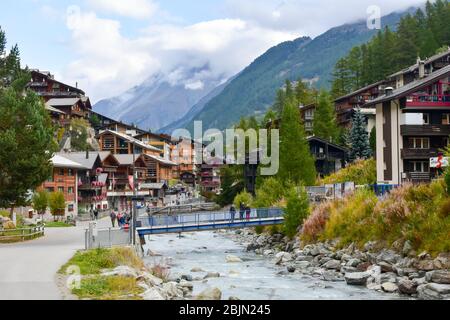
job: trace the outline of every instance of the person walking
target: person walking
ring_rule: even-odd
[[[122,226],[122,220],[123,214],[119,212],[117,215],[117,217],[118,227],[121,228]]]
[[[231,223],[234,223],[236,211],[236,209],[233,204],[230,209],[230,219]]]
[[[250,219],[251,213],[251,209],[248,205],[245,210],[246,212],[246,220],[249,221]]]
[[[112,223],[112,227],[115,228],[115,224],[117,219],[117,214],[116,216],[115,210],[112,210],[110,214],[111,221]]]
[[[99,213],[98,208],[95,208],[94,211],[94,220],[98,220],[98,217]]]
[[[243,203],[241,203],[240,206],[240,213],[239,211],[240,216],[240,220],[244,220],[245,207]]]

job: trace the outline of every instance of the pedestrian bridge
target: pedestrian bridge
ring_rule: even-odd
[[[253,209],[248,220],[245,214],[242,218],[239,212],[236,212],[234,220],[230,212],[203,212],[199,213],[152,215],[138,217],[137,227],[136,229],[140,237],[141,236],[159,234],[192,232],[216,230],[221,229],[235,229],[264,226],[278,225],[284,223],[284,213],[282,209],[278,208],[267,208],[263,209]]]

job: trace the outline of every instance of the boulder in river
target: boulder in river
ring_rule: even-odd
[[[446,300],[450,299],[450,285],[443,284],[429,283],[428,284],[420,285],[417,289],[418,295],[420,299],[427,300]]]
[[[389,293],[393,293],[398,291],[398,287],[395,283],[391,282],[386,282],[382,284],[381,287],[383,291]]]
[[[229,263],[241,263],[242,261],[239,257],[231,255],[227,255],[226,258],[226,262]]]
[[[191,272],[195,273],[204,272],[204,271],[203,269],[199,267],[194,267],[196,268],[192,268],[191,271]]]
[[[416,282],[411,280],[401,279],[398,283],[398,288],[400,292],[401,293],[405,294],[410,295],[417,293],[417,286]]]
[[[352,273],[346,273],[344,277],[348,285],[356,285],[365,286],[367,282],[367,280],[371,275],[370,273],[366,272],[354,272]]]
[[[166,296],[165,298],[161,291],[161,290],[155,287],[153,287],[149,289],[142,294],[141,295],[142,299],[145,300],[151,301],[162,300],[166,300]]]
[[[436,270],[431,273],[431,282],[441,284],[450,284],[450,271],[442,270]]]
[[[222,296],[222,293],[220,289],[216,288],[209,288],[202,291],[198,296],[197,294],[196,300],[221,300]]]
[[[220,277],[220,273],[216,272],[209,272],[205,275],[204,279],[214,278],[218,278]]]

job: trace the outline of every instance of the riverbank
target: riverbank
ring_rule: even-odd
[[[403,243],[394,243],[393,248],[385,249],[381,243],[367,242],[361,250],[354,244],[338,249],[336,241],[331,241],[303,246],[300,240],[292,241],[280,234],[257,234],[252,230],[239,230],[229,236],[245,246],[247,250],[271,260],[273,264],[283,267],[286,273],[309,275],[321,280],[329,282],[341,282],[351,286],[363,287],[373,291],[388,293],[401,298],[434,299],[450,299],[450,253],[440,254],[435,258],[425,252],[418,255],[412,250],[411,244],[407,241]]]
[[[173,234],[152,236],[147,238],[146,251],[148,255],[143,259],[148,266],[161,264],[167,267],[170,281],[188,280],[193,286],[192,296],[194,297],[206,290],[219,290],[224,300],[236,299],[245,300],[352,300],[366,299],[371,300],[383,300],[398,299],[397,297],[381,292],[371,291],[362,287],[348,286],[342,282],[329,282],[312,275],[286,272],[286,267],[272,263],[270,259],[246,250],[247,246],[238,242],[234,231],[217,231],[213,232],[184,233],[181,238]]]

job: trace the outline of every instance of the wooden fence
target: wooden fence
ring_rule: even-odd
[[[0,243],[4,243],[13,242],[23,241],[37,238],[43,236],[45,232],[45,226],[36,226],[36,227],[16,229],[0,229]]]

